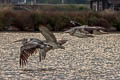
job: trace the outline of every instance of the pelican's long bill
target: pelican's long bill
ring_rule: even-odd
[[[20,42],[24,40],[22,39],[14,41],[13,42],[13,43],[18,42]]]

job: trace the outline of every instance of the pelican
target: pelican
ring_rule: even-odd
[[[28,38],[30,39],[24,38],[19,40],[13,41],[16,42],[22,42],[22,45],[20,49],[20,59],[19,62],[21,67],[22,65],[22,67],[27,64],[28,61],[27,61],[30,55],[31,56],[32,54],[39,53],[39,60],[41,63],[41,60],[44,60],[46,56],[46,54],[49,50],[53,49],[62,48],[60,49],[65,49],[64,45],[63,47],[62,44],[66,43],[67,40],[61,40],[57,41],[55,36],[54,35],[50,30],[45,27],[43,27],[45,28],[41,27],[39,28],[41,32],[46,39],[46,41],[42,41],[36,38]]]
[[[93,27],[86,25],[84,25],[80,26],[80,23],[79,23],[75,21],[70,21],[70,23],[74,25],[73,28],[69,29],[70,30],[64,31],[70,33],[71,32],[75,32],[76,30],[80,30],[79,31],[84,33],[87,34],[106,34],[108,32],[105,32],[106,29],[102,27],[98,26],[93,26]]]
[[[22,45],[20,49],[20,66],[22,66],[26,65],[28,57],[33,54],[38,52],[39,49],[39,60],[42,61],[40,60],[45,59],[46,55],[46,51],[44,51],[48,48],[51,48],[51,46],[50,46],[38,39],[34,38],[27,39],[26,38],[19,40],[13,42],[22,42]]]
[[[69,33],[70,35],[75,36],[81,38],[90,37],[94,37],[94,34],[105,34],[108,32],[104,32],[106,29],[102,27],[96,26],[90,27],[92,26],[85,25],[79,26],[81,25],[76,26],[74,25],[79,23],[78,22],[72,21],[69,22],[75,26],[70,29],[65,31],[65,33]]]
[[[69,33],[70,35],[75,36],[80,38],[93,37],[95,37],[90,33],[91,32],[86,30],[87,26],[88,25],[86,25],[82,26],[73,27],[70,29],[65,31],[65,33]]]

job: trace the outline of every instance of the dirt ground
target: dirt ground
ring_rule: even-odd
[[[54,33],[58,40],[63,39],[69,40],[62,46],[65,46],[65,50],[63,49],[50,50],[47,54],[47,55],[46,59],[41,62],[39,62],[39,59],[38,54],[35,54],[29,58],[27,66],[26,66],[22,68],[19,65],[19,61],[20,49],[19,51],[21,44],[19,43],[12,43],[13,41],[24,38],[37,38],[41,40],[44,40],[44,37],[39,33],[22,33],[13,32],[15,33],[9,32],[1,32],[0,35],[0,80],[120,80],[120,34],[116,33],[111,34],[97,35],[95,37],[89,38],[78,38],[65,33]],[[25,72],[24,70],[25,68]]]

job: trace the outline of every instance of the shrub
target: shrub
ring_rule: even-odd
[[[87,11],[73,12],[63,12],[55,11],[57,12],[48,11],[50,12],[46,11],[45,12],[41,11],[20,11],[6,10],[2,10],[4,11],[0,11],[0,30],[6,30],[11,26],[16,26],[14,27],[18,28],[23,31],[38,31],[38,26],[41,25],[45,25],[51,30],[56,31],[60,31],[65,29],[66,28],[74,27],[70,24],[70,20],[74,20],[78,22],[82,25],[100,26],[102,26],[108,29],[109,29],[114,26],[118,30],[120,30],[120,16],[119,12],[115,13],[109,13],[111,14],[107,13],[94,12],[90,11],[92,12]]]
[[[90,9],[84,6],[79,6],[79,10],[81,11],[84,10],[88,10]]]
[[[4,17],[3,13],[1,11],[0,13],[0,30],[4,30],[5,26],[3,21]]]
[[[119,12],[113,12],[115,13],[110,12],[112,13],[104,13],[103,18],[104,16],[104,20],[105,18],[107,22],[108,21],[110,25],[111,23],[111,27],[112,26],[118,30],[119,31],[120,31],[119,27],[120,23],[120,16]]]

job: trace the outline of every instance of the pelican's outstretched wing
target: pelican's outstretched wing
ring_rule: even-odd
[[[44,26],[39,26],[39,29],[41,33],[45,38],[48,42],[55,42],[56,44],[57,41],[55,36],[49,29]]]
[[[65,33],[70,33],[68,34],[73,35],[75,33],[75,29],[73,28],[70,29],[65,31]]]
[[[27,45],[22,46],[20,50],[20,66],[26,65],[28,57],[33,54],[34,54],[36,49],[36,45],[27,44]]]
[[[27,44],[21,47],[20,52],[21,50],[20,57],[20,66],[22,66],[26,65],[28,57],[37,52],[36,50],[41,47],[39,46],[41,45],[35,44],[29,44],[31,43]],[[40,60],[41,62],[41,59],[45,59],[46,53],[45,52],[40,54],[41,55]],[[45,58],[42,58],[43,57]]]

